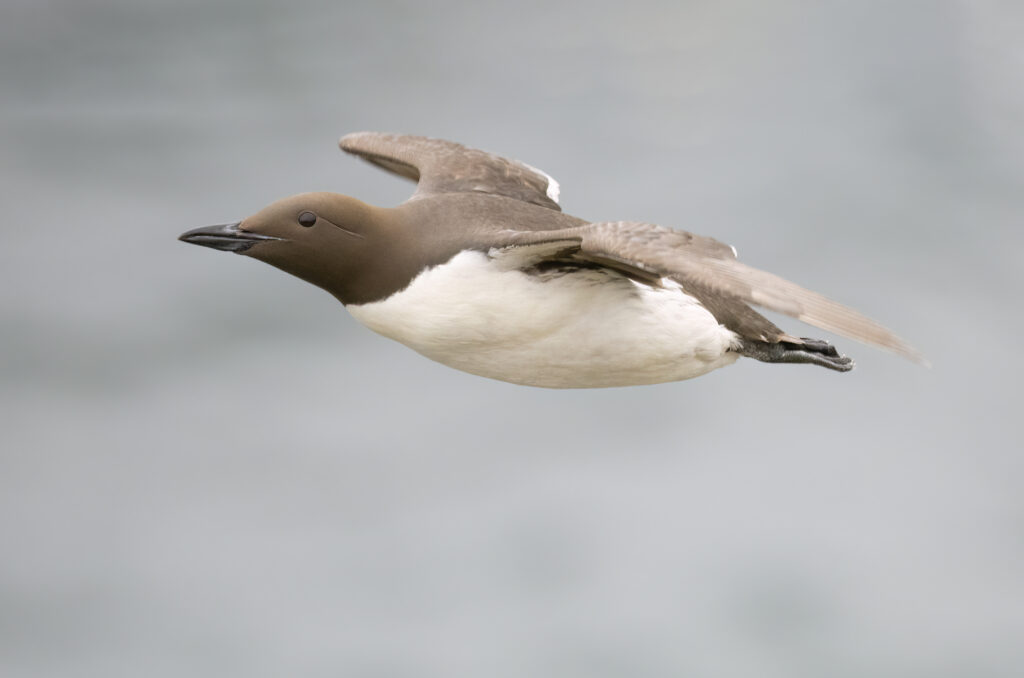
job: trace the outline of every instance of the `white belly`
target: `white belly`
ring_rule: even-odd
[[[727,351],[739,341],[734,333],[719,324],[712,314],[671,280],[662,289],[654,289],[606,271],[583,269],[562,275],[536,275],[517,270],[503,270],[482,252],[462,252],[445,264],[422,272],[407,288],[383,301],[347,307],[351,314],[370,329],[406,345],[425,356],[459,370],[512,383],[553,388],[583,388],[649,384],[693,378],[734,362],[738,354]]]

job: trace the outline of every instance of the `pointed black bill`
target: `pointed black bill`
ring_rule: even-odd
[[[231,252],[242,252],[258,242],[270,240],[282,240],[278,238],[245,231],[240,228],[240,222],[228,224],[209,226],[191,230],[179,236],[179,240],[189,243]]]

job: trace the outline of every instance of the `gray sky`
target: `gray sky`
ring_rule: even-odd
[[[5,676],[880,676],[1016,676],[1024,672],[1024,470],[1018,437],[1024,190],[1024,11],[1002,2],[854,2],[277,3],[57,0],[5,3],[0,12],[0,194],[3,198],[0,396],[0,672]],[[334,189],[379,205],[401,202],[412,186],[338,152],[336,137],[361,128],[441,136],[521,159],[559,179],[564,210],[585,218],[645,220],[713,236],[738,247],[742,260],[828,294],[881,320],[920,348],[935,364],[932,370],[829,336],[859,363],[853,374],[745,361],[697,380],[653,387],[559,392],[512,386],[452,371],[359,327],[331,297],[264,264],[177,243],[184,229],[242,218],[285,194]],[[826,336],[786,319],[793,333]]]

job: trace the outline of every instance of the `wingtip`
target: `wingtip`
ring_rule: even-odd
[[[932,362],[925,356],[915,349],[911,348],[908,353],[903,353],[904,356],[918,365],[926,369],[931,369],[933,366]]]
[[[369,134],[369,132],[362,131],[358,132],[348,133],[340,137],[338,141],[338,145],[340,149],[346,152],[352,152],[353,149],[357,141]]]
[[[901,339],[895,337],[896,341],[891,343],[873,342],[865,342],[873,344],[876,347],[905,359],[927,369],[931,369],[932,365],[931,361],[915,348]]]

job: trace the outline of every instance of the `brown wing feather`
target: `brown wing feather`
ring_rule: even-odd
[[[773,274],[749,267],[737,261],[704,260],[699,262],[682,262],[681,269],[688,269],[687,277],[703,278],[716,288],[736,295],[753,304],[789,315],[816,327],[885,349],[922,364],[927,364],[925,358],[913,347],[879,323],[855,310]]]
[[[681,232],[654,225],[630,222],[608,222],[588,225],[580,228],[582,239],[581,251],[611,252],[630,260],[637,260],[681,281],[684,285],[690,281],[752,304],[785,314],[822,329],[888,350],[920,363],[926,362],[919,352],[879,323],[854,310],[775,275],[744,265],[731,256],[722,256],[721,250],[708,245],[707,241],[720,245],[717,241],[695,237],[689,246],[679,247]]]
[[[723,324],[749,338],[778,341],[787,337],[779,329],[744,304],[749,303],[785,314],[817,327],[890,351],[922,364],[928,363],[919,352],[879,323],[852,309],[777,276],[745,265],[737,261],[732,248],[713,239],[655,225],[635,222],[600,222],[556,232],[546,232],[546,238],[575,235],[581,239],[579,248],[573,258],[603,263],[613,268],[619,262],[649,274],[654,273],[678,280],[689,292],[701,299]],[[516,234],[521,238],[537,237],[530,234]]]
[[[443,140],[417,136],[368,132],[345,135],[339,142],[340,148],[396,174],[418,182],[415,197],[442,193],[483,192],[515,199],[559,211],[560,207],[548,194],[550,177],[519,162]]]

